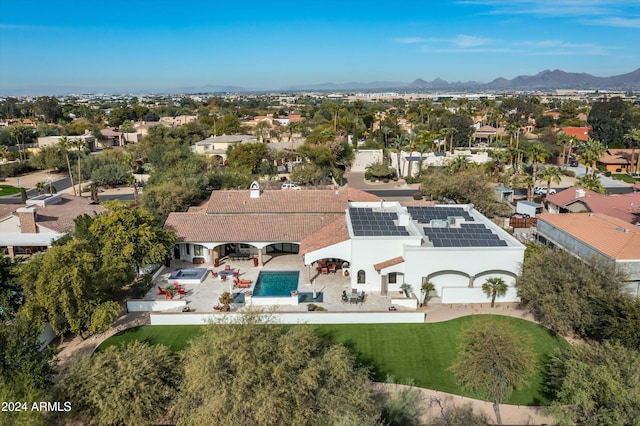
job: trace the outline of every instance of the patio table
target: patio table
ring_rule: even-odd
[[[357,304],[359,299],[359,295],[356,293],[349,293],[348,296],[350,303],[355,303]]]

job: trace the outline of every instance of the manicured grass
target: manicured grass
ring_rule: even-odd
[[[0,197],[3,196],[7,196],[16,194],[20,192],[20,188],[9,185],[4,185],[0,184]]]
[[[460,331],[479,318],[491,317],[500,324],[508,323],[520,334],[527,334],[531,336],[532,346],[537,356],[536,370],[530,377],[527,387],[513,393],[507,403],[519,405],[547,405],[550,401],[544,390],[544,365],[550,354],[558,348],[568,347],[568,343],[545,328],[521,319],[503,316],[475,315],[440,323],[412,324],[359,324],[337,325],[313,325],[320,335],[350,348],[362,364],[371,367],[375,381],[385,381],[388,376],[393,376],[395,382],[400,383],[412,382],[417,386],[472,397],[476,396],[462,391],[456,383],[455,377],[448,369],[457,356],[458,338]],[[103,350],[108,346],[132,340],[142,340],[150,343],[167,345],[172,351],[179,351],[185,347],[188,340],[200,334],[202,330],[202,326],[146,326],[122,332],[101,344],[98,350]]]
[[[634,184],[638,182],[638,179],[635,178],[626,174],[612,174],[611,177],[624,182]]]

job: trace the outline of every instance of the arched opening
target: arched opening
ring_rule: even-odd
[[[366,278],[366,274],[364,270],[359,270],[357,273],[357,283],[360,284],[365,284]]]

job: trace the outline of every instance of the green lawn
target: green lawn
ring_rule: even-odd
[[[635,178],[627,174],[612,174],[611,177],[624,182],[634,184],[638,182],[639,181]]]
[[[473,397],[474,395],[462,392],[455,382],[455,378],[448,368],[457,356],[458,337],[461,330],[469,325],[474,319],[488,316],[474,315],[440,323],[412,324],[361,324],[339,325],[313,325],[319,334],[335,342],[342,343],[353,351],[361,362],[371,368],[376,381],[385,381],[388,375],[393,377],[396,382],[401,383],[412,381],[416,386]],[[519,333],[529,334],[532,338],[533,344],[538,360],[536,371],[530,379],[527,388],[514,392],[507,403],[521,405],[545,405],[550,402],[543,389],[545,379],[543,366],[548,356],[558,347],[567,347],[568,343],[548,330],[531,322],[515,318],[502,316],[492,316],[499,323],[509,323]],[[202,326],[145,326],[122,332],[101,344],[98,350],[129,340],[142,340],[154,344],[164,344],[174,351],[179,351],[185,347],[188,340],[200,334]]]
[[[9,185],[6,185],[0,184],[0,196],[7,196],[16,194],[20,192],[20,188]]]

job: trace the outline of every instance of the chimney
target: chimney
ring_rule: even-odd
[[[38,232],[36,222],[36,215],[37,209],[33,207],[23,207],[17,209],[20,225],[21,233],[25,234],[26,233],[33,234]]]
[[[584,198],[586,193],[585,192],[583,189],[577,189],[576,192],[576,198]]]

